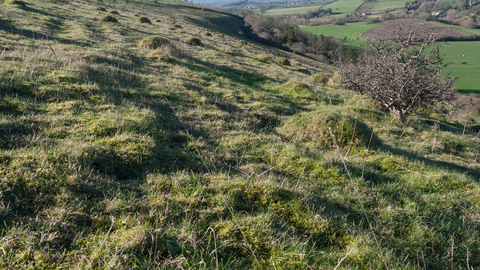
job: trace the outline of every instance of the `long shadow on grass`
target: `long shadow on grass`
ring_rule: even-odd
[[[81,42],[75,40],[62,38],[58,38],[31,30],[20,29],[10,22],[5,20],[1,20],[0,23],[0,29],[6,32],[8,32],[12,34],[18,34],[23,36],[27,38],[39,40],[49,40],[58,42],[62,44],[72,44],[84,46],[89,46],[90,44],[89,43]]]

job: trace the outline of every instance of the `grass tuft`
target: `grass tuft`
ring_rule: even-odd
[[[322,72],[312,75],[311,79],[314,83],[318,83],[325,84],[329,82],[330,76],[329,75]]]
[[[262,54],[258,55],[254,58],[261,62],[267,63],[271,63],[273,61],[271,57],[270,57],[265,54]]]
[[[203,45],[201,40],[197,38],[191,37],[186,39],[185,38],[185,42],[188,44],[195,46],[201,46]]]
[[[162,37],[151,35],[141,40],[139,44],[140,47],[148,49],[157,49],[165,45],[171,45],[171,43],[169,40]]]
[[[278,58],[274,61],[279,65],[284,66],[290,66],[290,61],[288,59],[281,57],[283,58]]]
[[[136,22],[141,23],[151,24],[151,21],[146,17],[140,17],[136,19]]]
[[[351,146],[367,146],[372,132],[365,124],[354,118],[354,111],[336,108],[327,108],[321,111],[302,113],[293,117],[284,123],[277,131],[290,141],[301,143],[320,149],[332,149],[337,145],[343,148]],[[370,144],[372,147],[381,145],[377,140]]]
[[[119,12],[114,10],[111,10],[107,12],[110,14],[115,15],[119,15]]]
[[[117,23],[118,23],[118,21],[115,17],[107,15],[108,16],[103,17],[101,20],[102,22]]]
[[[107,10],[103,7],[99,7],[95,9],[98,11],[103,12],[107,12]]]
[[[15,6],[21,8],[25,8],[26,6],[25,2],[18,0],[5,0],[4,4],[9,5]]]

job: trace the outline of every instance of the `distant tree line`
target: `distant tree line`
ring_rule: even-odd
[[[246,25],[254,34],[262,39],[279,44],[289,48],[291,50],[322,61],[329,61],[334,57],[341,55],[352,58],[356,56],[354,52],[351,48],[348,55],[344,55],[348,52],[344,50],[342,41],[332,36],[316,35],[301,29],[296,25],[292,23],[286,18],[278,16],[256,16],[249,10],[244,10],[237,15],[243,18]]]

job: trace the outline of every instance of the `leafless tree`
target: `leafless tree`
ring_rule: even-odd
[[[403,123],[406,116],[421,108],[427,107],[437,103],[449,104],[454,98],[452,87],[455,79],[442,76],[442,71],[445,66],[439,53],[439,46],[436,41],[440,38],[442,33],[434,33],[432,25],[427,22],[413,25],[408,21],[392,22],[385,30],[385,35],[368,38],[363,56],[357,64],[340,61],[342,77],[342,83],[351,89],[359,93],[364,94],[381,103]]]

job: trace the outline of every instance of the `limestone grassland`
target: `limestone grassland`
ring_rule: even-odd
[[[334,68],[302,57],[252,42],[244,37],[241,20],[221,11],[181,1],[154,1],[106,2],[102,6],[86,1],[47,1],[27,0],[21,4],[1,3],[0,12],[0,269],[404,269],[468,269],[480,267],[479,119],[475,116],[437,106],[410,117],[405,127],[369,99],[341,88]],[[106,11],[110,16],[116,20],[103,21]],[[150,23],[136,22],[144,16]]]

